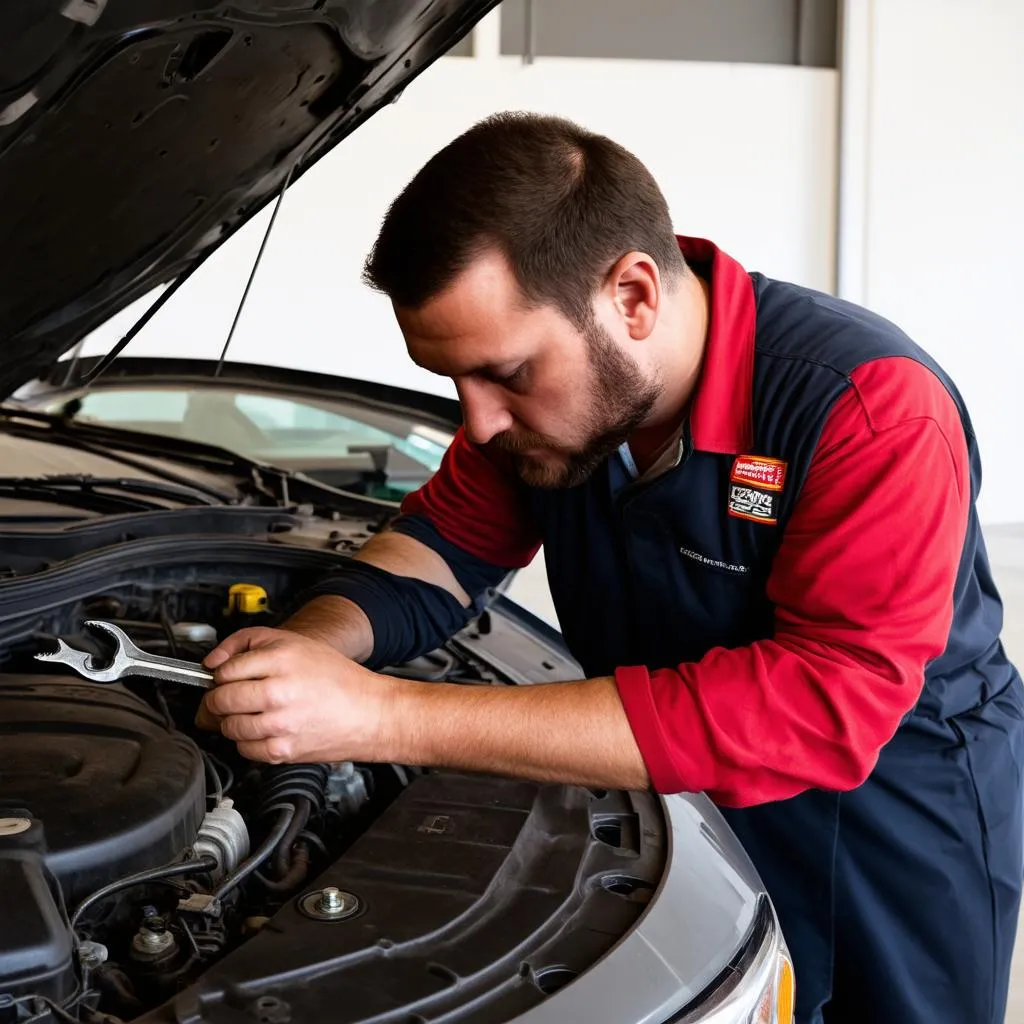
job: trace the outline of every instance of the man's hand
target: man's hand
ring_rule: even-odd
[[[239,752],[250,760],[304,762],[347,760],[412,764],[613,788],[644,789],[650,781],[611,677],[531,686],[466,685],[399,679],[370,672],[318,638],[299,635],[287,629],[249,629],[234,635],[206,658],[218,684],[204,697],[203,709],[225,736],[238,742]]]
[[[205,663],[214,673],[216,686],[205,695],[198,724],[218,729],[238,744],[239,752],[247,759],[274,763],[377,759],[388,679],[373,673],[344,656],[326,642],[285,629],[251,628],[232,635],[206,658]]]
[[[253,627],[242,629],[230,635],[207,655],[203,663],[211,672],[238,654],[260,648],[288,636],[299,635],[328,644],[340,653],[355,661],[361,661],[372,652],[373,643],[372,630],[364,613],[352,602],[341,597],[325,596],[315,598],[303,606],[279,628]],[[219,731],[220,723],[205,701],[200,705],[195,721],[197,726],[208,731]]]
[[[237,654],[266,645],[272,641],[280,638],[285,630],[266,627],[252,627],[239,630],[226,638],[203,659],[204,667],[212,671]],[[201,729],[214,732],[220,731],[221,722],[218,716],[208,709],[205,698],[200,704],[195,720],[196,726]]]

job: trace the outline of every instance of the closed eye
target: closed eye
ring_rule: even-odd
[[[519,389],[525,383],[528,373],[528,361],[525,361],[512,369],[506,371],[502,366],[494,367],[487,367],[474,371],[472,375],[478,378],[511,390]]]
[[[511,372],[496,378],[497,382],[506,387],[513,387],[525,381],[527,364],[524,362]]]

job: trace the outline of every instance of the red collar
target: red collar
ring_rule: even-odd
[[[723,454],[746,454],[753,445],[752,403],[756,310],[752,282],[743,266],[705,239],[677,236],[680,249],[688,263],[708,281],[710,286],[709,324],[703,366],[691,407],[690,425],[694,449]]]

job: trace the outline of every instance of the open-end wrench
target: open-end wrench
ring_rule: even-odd
[[[129,676],[140,676],[207,689],[213,687],[213,675],[199,664],[178,659],[150,654],[138,648],[121,628],[111,623],[98,620],[89,620],[84,624],[89,628],[107,634],[115,643],[114,655],[107,663],[86,652],[70,646],[62,639],[58,639],[56,651],[39,653],[35,656],[37,661],[63,664],[73,669],[89,680],[101,683],[113,683]]]

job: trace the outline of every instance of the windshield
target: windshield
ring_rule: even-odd
[[[404,417],[338,401],[290,397],[227,387],[199,387],[126,385],[101,387],[71,401],[66,394],[41,406],[50,414],[72,409],[75,420],[215,445],[252,459],[305,473],[332,485],[380,497],[397,498],[419,486],[438,469],[452,434]]]

